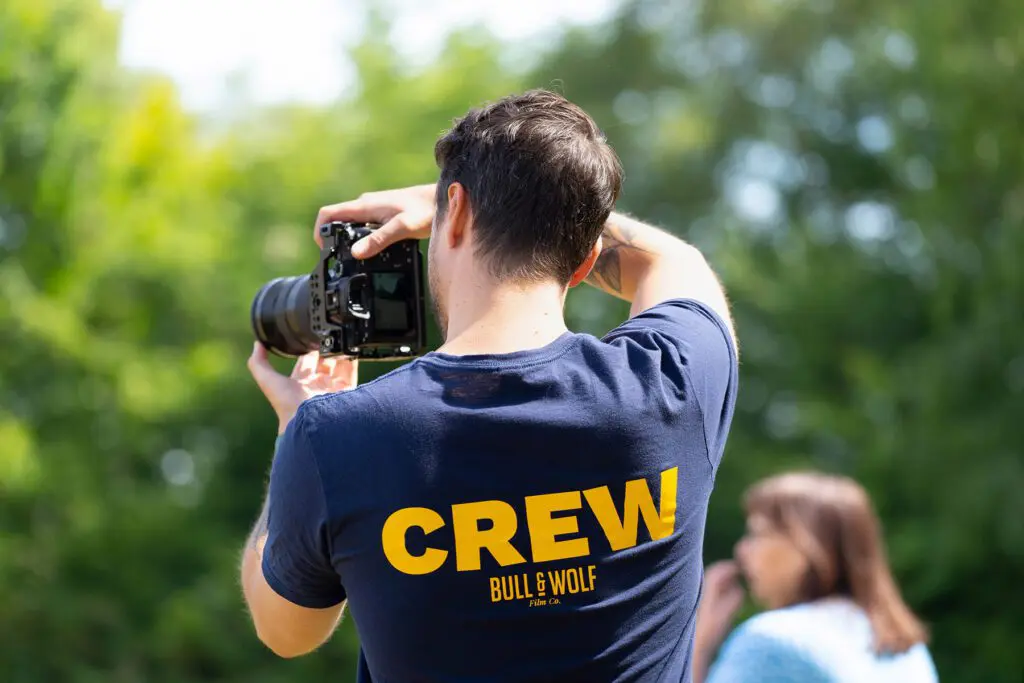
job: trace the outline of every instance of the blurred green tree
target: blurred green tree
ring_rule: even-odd
[[[251,342],[246,317],[255,288],[273,276],[308,271],[315,209],[371,190],[434,178],[431,147],[437,134],[468,107],[529,85],[559,88],[594,114],[624,159],[627,175],[623,207],[688,237],[707,249],[732,293],[743,350],[740,407],[708,523],[708,559],[728,554],[743,524],[737,498],[748,482],[784,468],[808,465],[851,473],[871,489],[886,522],[893,561],[910,601],[934,627],[933,649],[944,680],[1012,682],[1023,671],[1024,603],[1016,584],[1024,569],[1024,436],[1016,421],[1024,408],[1024,282],[1019,265],[1024,246],[1023,91],[1011,87],[1024,53],[1023,6],[1007,0],[980,5],[797,0],[769,3],[628,1],[606,26],[568,32],[527,75],[507,63],[526,47],[501,45],[476,29],[453,35],[437,61],[412,70],[387,48],[387,23],[374,14],[367,39],[352,52],[358,76],[352,91],[330,108],[283,106],[247,112],[225,124],[182,111],[172,84],[155,75],[129,73],[117,64],[118,18],[95,0],[8,0],[0,5],[0,345],[0,584],[0,665],[3,681],[265,681],[352,676],[356,642],[351,622],[317,656],[282,663],[257,643],[235,584],[238,549],[259,503],[269,462],[274,422],[243,368]],[[584,287],[571,294],[568,315],[573,328],[600,334],[625,316],[624,306]],[[364,380],[389,368],[366,365]]]

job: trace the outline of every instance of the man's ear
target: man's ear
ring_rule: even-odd
[[[448,185],[447,192],[448,204],[446,214],[447,225],[444,235],[448,248],[456,248],[466,239],[471,213],[468,201],[468,194],[461,183],[454,182]]]
[[[597,261],[602,251],[602,239],[600,236],[597,241],[591,249],[587,256],[573,274],[568,285],[571,288],[576,286],[583,282],[590,273]]]

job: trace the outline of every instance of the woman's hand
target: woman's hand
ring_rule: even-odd
[[[730,560],[714,563],[705,569],[704,588],[697,614],[695,633],[694,658],[695,662],[694,683],[701,683],[706,676],[711,659],[731,629],[736,615],[744,601],[745,593],[739,581],[740,571],[736,562]]]

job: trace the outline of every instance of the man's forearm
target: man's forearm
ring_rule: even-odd
[[[606,223],[602,235],[602,251],[586,281],[608,293],[628,301],[633,300],[639,281],[661,260],[676,257],[687,249],[693,249],[686,242],[659,229],[619,213],[612,213]]]
[[[735,338],[727,301],[718,279],[701,252],[687,242],[664,231],[619,213],[612,213],[606,222],[602,237],[602,251],[586,281],[599,289],[631,303],[631,317],[669,298],[691,298],[700,300],[718,313],[729,329],[730,335]]]
[[[691,659],[692,665],[691,670],[693,683],[704,683],[707,677],[716,647],[712,647],[701,636],[699,622],[695,636],[693,653]]]

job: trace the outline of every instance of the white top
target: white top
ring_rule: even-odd
[[[927,647],[920,643],[900,655],[877,656],[872,649],[873,633],[865,613],[851,601],[843,599],[828,599],[762,613],[746,621],[730,634],[710,670],[706,683],[883,683],[937,683],[938,677]]]

